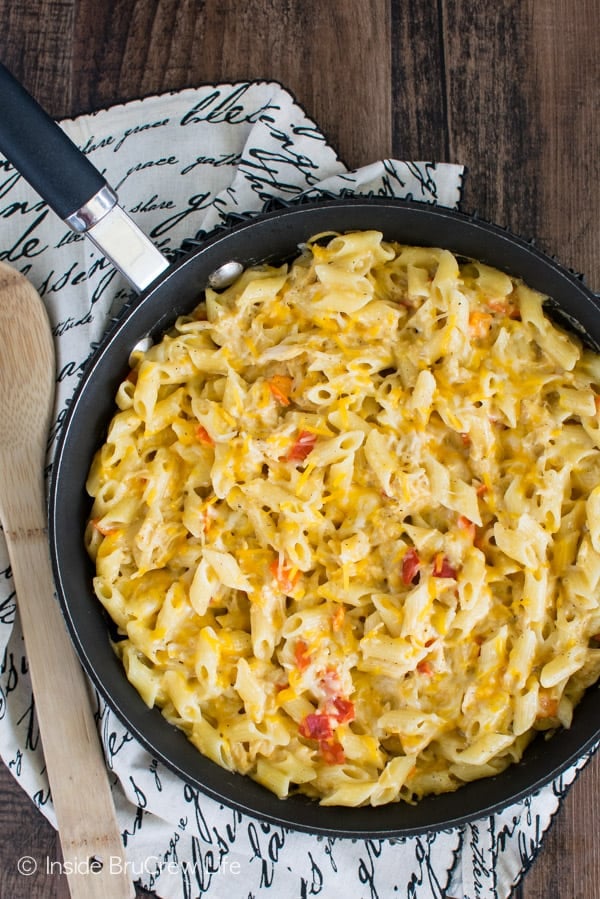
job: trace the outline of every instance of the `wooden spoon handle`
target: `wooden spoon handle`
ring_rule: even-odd
[[[135,895],[124,853],[105,764],[91,707],[87,683],[70,641],[58,603],[54,597],[53,580],[43,519],[39,528],[6,529],[6,536],[16,589],[35,701],[35,706],[58,824],[65,871],[72,899],[124,899]]]

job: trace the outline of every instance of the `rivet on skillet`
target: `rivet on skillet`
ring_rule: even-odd
[[[241,263],[234,261],[230,261],[223,264],[210,274],[208,278],[208,283],[211,288],[218,289],[228,287],[241,275],[243,268]]]
[[[147,352],[153,346],[153,341],[150,336],[146,336],[138,341],[131,350],[128,361],[129,366],[133,368],[137,362],[139,356]]]

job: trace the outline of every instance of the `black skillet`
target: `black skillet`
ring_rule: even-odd
[[[378,229],[391,241],[446,247],[455,253],[480,260],[521,278],[550,298],[551,313],[594,346],[600,346],[600,303],[579,279],[531,245],[500,228],[440,207],[402,201],[355,198],[303,204],[261,215],[207,238],[198,249],[172,266],[147,242],[148,265],[144,262],[135,273],[121,269],[139,287],[146,282],[140,296],[121,315],[90,360],[64,420],[53,466],[49,513],[50,546],[58,595],[71,636],[84,668],[107,703],[146,749],[184,780],[216,799],[257,817],[314,833],[358,837],[401,837],[450,827],[493,813],[535,791],[573,764],[600,739],[600,687],[591,687],[576,710],[571,728],[559,730],[548,742],[541,735],[529,746],[521,762],[495,777],[465,785],[458,792],[426,798],[413,807],[404,803],[356,809],[324,808],[305,798],[279,799],[249,778],[227,772],[202,756],[157,710],[149,710],[127,679],[110,646],[111,625],[91,590],[92,569],[81,538],[91,505],[84,486],[92,455],[103,441],[108,421],[114,413],[113,397],[128,368],[129,353],[143,338],[157,339],[179,315],[194,306],[209,281],[227,281],[232,261],[243,266],[258,261],[281,261],[294,256],[299,245],[312,234],[329,230]],[[80,230],[90,229],[91,236],[102,249],[102,233],[116,214],[119,241],[125,231],[142,247],[145,241],[118,208],[105,212],[114,196],[99,174],[1,65],[0,149],[61,217]],[[101,229],[91,223],[99,207],[102,216]]]

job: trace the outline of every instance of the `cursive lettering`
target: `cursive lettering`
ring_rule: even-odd
[[[155,238],[163,235],[180,223],[191,214],[210,207],[213,201],[210,198],[210,193],[195,194],[187,200],[187,207],[181,210],[174,215],[169,217],[158,224],[150,231],[150,237]]]
[[[11,164],[3,160],[0,164],[0,171],[10,172],[10,176],[1,182],[0,183],[0,198],[8,194],[18,182],[22,178],[19,172],[15,171]]]
[[[129,732],[125,731],[118,732],[111,729],[110,718],[110,714],[105,711],[102,717],[102,724],[103,744],[106,746],[107,764],[110,770],[113,770],[115,758],[125,745],[132,741],[133,737]]]
[[[69,230],[70,231],[65,232],[59,240],[55,245],[56,248],[60,248],[71,244],[76,242],[80,242],[86,240],[86,237],[82,234],[77,233]]]
[[[174,156],[172,155],[168,157],[162,157],[156,160],[152,159],[137,163],[128,169],[126,175],[122,178],[114,185],[115,190],[119,190],[125,182],[132,174],[152,168],[165,166],[176,165],[179,160]]]
[[[15,757],[9,761],[8,766],[11,771],[14,771],[15,777],[20,777],[22,769],[23,754],[19,748],[16,752]]]
[[[207,122],[214,124],[222,123],[237,124],[248,123],[252,124],[263,118],[268,110],[280,110],[279,106],[273,104],[269,101],[258,107],[253,109],[241,102],[250,88],[250,84],[246,83],[234,88],[227,93],[222,89],[216,89],[200,100],[183,116],[180,122],[181,126],[185,126]]]
[[[27,665],[24,657],[21,657],[20,665],[15,664],[14,654],[6,649],[0,668],[0,675],[2,675],[4,680],[5,695],[7,696],[16,689],[19,682],[19,676],[27,673]]]
[[[268,887],[272,884],[275,874],[275,865],[285,844],[285,831],[281,829],[272,829],[268,823],[261,823],[258,828],[252,820],[247,827],[248,838],[253,852],[250,862],[257,860],[261,863],[260,868],[261,872],[260,885]],[[263,844],[266,838],[266,845]]]
[[[162,784],[158,770],[158,764],[159,764],[157,759],[152,759],[149,769],[149,772],[153,775],[154,779],[154,783],[155,787],[158,792],[162,792]]]
[[[53,269],[48,273],[46,277],[37,288],[41,297],[59,292],[68,286],[77,286],[95,278],[100,271],[104,273],[97,282],[90,296],[90,306],[94,305],[101,297],[117,274],[112,265],[104,256],[95,260],[88,269],[82,269],[80,261],[73,262],[67,271],[59,274]]]
[[[111,135],[98,139],[93,136],[88,137],[85,144],[81,145],[80,149],[83,154],[87,155],[105,147],[110,146],[114,143],[114,139]]]
[[[181,175],[187,175],[198,166],[203,165],[208,165],[218,167],[229,165],[233,166],[238,165],[242,158],[240,154],[229,153],[231,154],[223,154],[217,157],[197,156],[194,162],[190,163],[181,170]]]
[[[308,855],[311,864],[310,873],[310,881],[304,877],[301,878],[301,886],[300,893],[301,899],[308,899],[308,896],[314,896],[320,894],[322,890],[324,882],[323,873],[313,857],[312,853],[309,850]]]
[[[174,202],[170,200],[158,200],[158,194],[155,194],[147,200],[139,202],[130,207],[129,211],[133,214],[151,212],[158,210],[175,208]]]
[[[22,716],[17,721],[17,725],[19,726],[25,723],[26,727],[26,733],[24,747],[27,750],[36,750],[40,737],[35,716],[33,697]]]
[[[65,333],[73,328],[85,325],[94,321],[91,312],[86,312],[84,316],[76,321],[73,317],[69,316],[64,320],[57,323],[58,324],[51,329],[54,336],[61,336]]]
[[[113,148],[113,152],[117,153],[122,148],[126,141],[130,136],[166,126],[170,120],[168,117],[160,120],[152,122],[149,122],[134,126],[125,130],[123,135]],[[113,139],[111,139],[110,143],[114,143]]]
[[[145,794],[139,785],[135,781],[132,775],[130,775],[129,779],[133,792],[135,801],[137,805],[140,809],[145,809],[147,806],[147,799]]]
[[[16,594],[14,590],[10,590],[12,591],[0,601],[0,624],[10,625],[14,623],[16,607]],[[12,578],[11,568],[7,567],[4,572],[0,573],[0,577],[4,577],[8,580]]]
[[[187,784],[184,787],[184,800],[188,803],[192,805],[194,813],[197,831],[205,842],[211,843],[211,833],[202,811],[199,791]]]
[[[156,864],[153,871],[146,871],[147,877],[147,883],[144,884],[145,888],[152,890],[155,888],[162,873],[166,868],[170,870],[176,869],[180,867],[177,846],[180,839],[178,832],[174,832],[168,844],[166,851],[160,856],[151,856],[152,861]],[[185,861],[182,866],[186,866]]]
[[[130,837],[132,837],[142,828],[144,815],[144,811],[141,806],[137,806],[135,815],[131,829],[127,828],[123,829],[122,833],[123,845],[127,847]]]
[[[32,258],[38,256],[48,248],[48,245],[40,245],[40,240],[30,236],[41,224],[45,219],[48,213],[48,209],[45,209],[29,226],[26,231],[19,236],[11,247],[7,250],[0,251],[0,259],[7,262],[14,263],[23,258]]]

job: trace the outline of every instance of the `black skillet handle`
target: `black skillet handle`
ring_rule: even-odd
[[[60,127],[0,62],[0,151],[17,169],[62,220],[66,220],[83,207],[100,191],[107,186],[104,178],[67,136]]]
[[[101,174],[63,131],[0,62],[0,151],[59,217],[74,231],[85,234],[138,291],[146,289],[168,268],[169,262],[119,205],[117,196]]]

